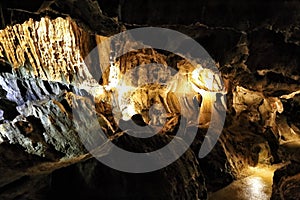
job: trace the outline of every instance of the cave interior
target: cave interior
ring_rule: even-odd
[[[299,0],[251,1],[192,0],[188,1],[171,0],[42,0],[0,1],[0,200],[101,199],[151,199],[268,200],[300,200],[300,4]],[[159,167],[126,157],[110,158],[119,148],[129,152],[133,152],[164,166]],[[177,145],[175,149],[165,151],[175,158],[171,163],[169,157],[159,153],[153,158],[151,153],[171,144]],[[189,39],[181,41],[159,35],[176,32]],[[141,40],[145,36],[166,49],[155,47]],[[132,30],[148,30],[136,36],[122,34]],[[199,44],[202,52],[198,52]]]

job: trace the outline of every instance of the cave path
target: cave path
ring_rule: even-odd
[[[275,170],[280,166],[275,165],[273,166],[267,166],[249,167],[244,173],[248,175],[244,178],[239,179],[235,181],[229,185],[213,193],[209,194],[209,200],[269,200],[271,196],[272,191],[273,175]]]

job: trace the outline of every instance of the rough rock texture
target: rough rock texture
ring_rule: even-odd
[[[88,35],[80,29],[69,19],[58,18],[51,20],[48,18],[43,18],[38,22],[34,22],[32,18],[20,25],[9,26],[5,29],[1,31],[1,57],[5,58],[4,62],[11,63],[15,70],[20,73],[19,78],[25,78],[30,77],[39,78],[44,80],[55,81],[70,83],[80,82],[91,78],[89,73],[82,65],[83,61],[81,52],[89,51],[88,46],[83,43],[85,42],[90,43]]]
[[[59,0],[47,1],[32,2],[31,0],[26,0],[22,2],[15,1],[3,2],[1,3],[2,27],[4,27],[7,25],[13,25],[17,23],[21,23],[28,20],[28,17],[38,19],[42,16],[55,16],[53,17],[61,16],[65,17],[69,16],[76,20],[80,26],[84,28],[88,31],[96,32],[102,35],[109,35],[114,34],[120,31],[121,27],[115,19],[108,17],[102,13],[98,3],[92,0],[69,0],[63,1]]]
[[[300,198],[299,190],[300,188],[300,165],[298,162],[294,162],[292,161],[291,163],[279,169],[274,173],[273,182],[273,188],[271,200],[290,199],[294,199],[295,200]]]
[[[95,159],[91,159],[85,162],[55,171],[52,176],[52,192],[53,198],[59,198],[63,197],[68,198],[72,197],[76,199],[98,199],[99,197],[107,199],[207,199],[207,193],[204,178],[194,153],[189,149],[181,158],[169,166],[161,170],[149,173],[141,174],[122,173],[105,166]],[[135,151],[139,148],[144,151],[144,145],[141,141],[129,140],[124,136],[126,138],[119,138],[117,144],[122,147],[126,146],[128,150]],[[152,140],[150,148],[153,148],[161,145],[164,140],[170,140],[171,138],[162,136],[156,140]],[[132,147],[128,147],[128,142],[133,143]],[[70,181],[74,183],[72,186],[68,184]],[[185,163],[189,163],[188,167]]]
[[[57,181],[52,186],[51,177],[51,172],[64,166],[86,159],[86,151],[81,142],[83,140],[88,140],[91,133],[97,131],[97,125],[94,120],[88,121],[90,116],[99,115],[96,123],[100,123],[102,129],[107,136],[114,136],[115,140],[123,142],[122,146],[126,149],[130,143],[133,147],[141,145],[129,139],[122,139],[115,124],[107,119],[112,112],[103,101],[97,102],[96,107],[92,97],[86,94],[92,93],[102,88],[91,75],[88,67],[83,61],[85,47],[76,45],[76,41],[86,38],[85,33],[70,19],[57,18],[53,20],[43,17],[40,22],[27,21],[20,25],[8,26],[2,33],[2,61],[4,66],[10,63],[12,69],[1,72],[1,98],[8,106],[2,106],[2,118],[0,132],[2,146],[9,145],[12,149],[16,146],[23,149],[24,157],[21,161],[26,162],[20,173],[18,168],[12,169],[3,167],[1,172],[8,176],[2,176],[1,181],[3,185],[2,194],[2,199],[23,198],[47,198],[48,193],[60,194]],[[164,171],[157,172],[157,187],[160,191],[154,188],[153,192],[137,182],[143,181],[143,176],[134,175],[131,177],[125,174],[115,175],[116,171],[101,167],[96,167],[94,180],[87,179],[87,183],[77,186],[86,188],[84,192],[75,196],[82,199],[102,197],[109,198],[146,198],[172,199],[176,198],[197,199],[206,199],[206,189],[203,175],[193,152],[190,149],[186,156]],[[116,177],[124,176],[130,182],[119,186],[124,187],[128,184],[138,184],[137,188],[125,188],[122,193],[106,194],[106,189],[99,191],[95,189],[98,177],[102,179],[105,185],[107,175],[107,181],[111,180],[107,173],[98,175],[99,171],[107,170]],[[83,163],[77,166],[87,169],[75,175],[75,179],[88,176],[91,171],[90,163]],[[169,135],[162,135],[160,139],[153,140],[149,148],[153,148],[162,141],[167,140],[161,146],[171,139]],[[152,59],[160,56],[154,53],[152,56],[139,58],[139,60],[148,62]],[[23,30],[32,27],[38,35],[27,34]],[[2,162],[12,163],[17,161],[12,155]],[[65,176],[55,177],[58,172],[53,174],[55,181],[65,180]],[[74,113],[74,108],[82,109],[85,113]],[[29,193],[31,181],[33,186],[41,184]],[[32,45],[27,50],[22,48],[22,44]],[[132,194],[132,190],[148,192]],[[80,131],[86,138],[80,138],[77,131]],[[146,103],[140,110],[150,107]],[[182,166],[186,163],[191,163],[188,168]],[[101,165],[93,160],[92,165]],[[142,99],[137,96],[136,103]],[[175,171],[178,177],[172,177]],[[124,64],[124,72],[128,70]],[[66,45],[65,40],[71,42]],[[11,49],[18,48],[18,52]],[[81,120],[74,120],[78,116]],[[167,126],[167,131],[172,132]],[[59,57],[63,58],[61,63]],[[18,187],[12,185],[17,183]],[[89,39],[84,40],[89,43]],[[12,187],[15,192],[11,192]]]
[[[239,177],[244,167],[283,162],[291,163],[275,172],[272,199],[299,199],[299,144],[300,138],[299,109],[300,73],[299,69],[300,41],[299,28],[300,18],[298,1],[290,0],[282,0],[274,2],[256,0],[247,2],[232,0],[226,2],[218,0],[206,1],[169,1],[106,0],[96,1],[91,0],[13,1],[0,2],[1,27],[0,40],[0,199],[42,199],[61,198],[60,193],[66,192],[64,198],[83,199],[114,198],[139,199],[207,199],[206,193],[220,189]],[[126,149],[139,152],[149,148],[160,147],[172,139],[177,126],[180,108],[177,103],[190,98],[176,98],[176,92],[159,85],[142,85],[150,73],[150,79],[156,79],[153,72],[136,67],[141,64],[160,63],[163,67],[156,69],[157,74],[170,74],[175,77],[173,83],[176,87],[176,80],[186,80],[180,70],[186,70],[190,72],[194,69],[181,58],[170,53],[151,49],[145,49],[139,52],[132,52],[120,58],[104,72],[98,64],[103,55],[114,54],[109,47],[99,50],[95,60],[87,56],[90,51],[106,37],[125,29],[129,29],[148,25],[157,25],[179,31],[193,38],[204,47],[216,62],[224,82],[227,101],[227,115],[225,125],[218,143],[208,156],[202,159],[197,158],[198,153],[206,132],[206,124],[200,124],[197,136],[190,149],[177,161],[166,168],[149,174],[129,174],[116,171],[103,165],[92,158],[82,144],[78,131],[83,131],[86,141],[100,123],[103,132],[116,144]],[[142,115],[143,121],[154,125],[162,125],[168,120],[160,136],[142,144],[139,140],[132,139],[119,129],[112,116],[111,95],[115,88],[114,78],[120,78],[130,70],[139,75],[126,80],[131,90],[124,99],[130,99],[135,111]],[[203,103],[204,97],[191,90],[190,94],[195,97],[194,101],[188,101],[184,110],[189,111],[195,103]],[[151,119],[150,109],[155,102],[157,107],[152,107],[155,112],[167,111],[169,115]],[[85,123],[74,120],[77,116],[72,109],[79,108],[86,111],[80,117]],[[165,69],[167,65],[179,72],[175,74]],[[95,116],[96,121],[90,120],[89,116]],[[108,64],[112,58],[104,58]],[[186,118],[189,112],[181,113]],[[103,77],[99,80],[101,72]]]

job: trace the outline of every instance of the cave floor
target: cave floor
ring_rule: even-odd
[[[266,166],[250,167],[244,172],[246,176],[243,178],[235,181],[226,187],[216,192],[209,195],[209,200],[265,200],[269,200],[271,196],[272,190],[273,177],[274,171],[282,165],[275,165],[271,166]]]

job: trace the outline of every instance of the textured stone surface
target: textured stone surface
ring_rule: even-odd
[[[102,35],[111,35],[116,33],[120,31],[121,27],[114,18],[108,17],[102,13],[102,12],[97,1],[89,0],[82,0],[78,1],[70,0],[60,1],[62,0],[44,1],[34,2],[30,0],[26,0],[22,2],[16,1],[1,2],[1,7],[2,27],[9,25],[13,25],[17,23],[22,23],[28,20],[28,18],[38,19],[42,16],[65,17],[69,16],[73,18],[79,25],[88,31],[95,32]]]
[[[209,1],[192,1],[188,3],[181,1],[94,1],[90,0],[19,1],[1,2],[0,61],[0,170],[0,199],[37,199],[60,198],[60,193],[65,191],[65,198],[82,199],[90,198],[187,199],[206,199],[206,188],[210,192],[224,187],[239,176],[244,167],[283,162],[292,163],[274,173],[273,199],[298,199],[299,193],[299,114],[299,54],[299,1],[289,1],[263,2],[259,1],[243,2],[232,0],[226,3],[217,0]],[[190,65],[180,58],[166,52],[150,49],[130,53],[122,57],[104,73],[102,79],[98,80],[101,70],[97,64],[99,60],[90,58],[86,60],[97,65],[83,62],[90,50],[110,35],[124,30],[123,22],[128,29],[148,25],[159,25],[179,31],[192,37],[204,47],[216,62],[224,81],[227,99],[227,116],[224,129],[219,141],[211,153],[203,159],[198,159],[197,155],[206,133],[206,127],[202,124],[199,128],[195,142],[182,158],[165,169],[145,175],[130,174],[114,171],[90,158],[80,141],[77,131],[82,131],[86,137],[100,125],[105,135],[115,139],[115,143],[128,150],[139,151],[163,145],[173,137],[178,122],[179,102],[186,98],[178,99],[175,92],[163,87],[155,85],[142,86],[150,71],[135,67],[142,64],[159,63],[165,66],[158,69],[159,74],[169,72],[165,69],[167,65],[176,70],[193,70]],[[140,113],[146,123],[162,125],[164,119],[168,120],[160,136],[144,144],[121,133],[113,119],[110,102],[115,74],[119,78],[132,69],[138,75],[126,80],[134,90],[127,97],[132,97],[135,110]],[[153,108],[155,112],[162,112],[164,107],[170,115],[152,119],[147,112],[154,102],[160,105]],[[72,108],[78,107],[85,111],[81,118],[83,122],[73,121]],[[202,103],[205,98],[193,93],[197,100],[192,102],[188,101],[184,110],[190,111],[192,103]],[[177,80],[185,80],[183,76],[178,75],[173,82],[175,88],[180,88]],[[99,58],[111,50],[107,47],[98,51]],[[89,116],[97,116],[97,123],[89,120]],[[95,93],[95,99],[86,93]],[[180,114],[186,117],[189,112]],[[110,58],[104,58],[108,64]],[[68,181],[74,182],[74,188]]]
[[[291,163],[275,171],[273,179],[273,188],[271,200],[287,199],[299,199],[300,197],[299,191],[300,187],[300,164],[297,162],[291,162]]]
[[[1,72],[1,98],[10,108],[2,107],[2,119],[0,132],[2,146],[9,144],[12,148],[16,146],[23,149],[24,157],[23,163],[27,158],[28,166],[24,165],[21,173],[19,168],[13,169],[2,168],[2,172],[8,174],[1,179],[4,185],[2,195],[6,199],[19,197],[26,198],[45,198],[51,190],[59,195],[57,186],[49,183],[52,171],[62,167],[82,160],[87,153],[80,140],[88,140],[91,132],[96,131],[99,125],[98,120],[107,136],[115,135],[116,140],[122,141],[125,149],[141,145],[141,141],[136,144],[135,140],[122,139],[121,134],[116,131],[118,127],[107,119],[112,112],[103,101],[106,100],[100,98],[94,111],[92,100],[85,90],[92,90],[101,87],[90,74],[89,69],[83,62],[83,52],[88,50],[78,48],[75,41],[86,33],[82,32],[70,18],[66,19],[58,18],[53,20],[43,17],[39,23],[32,20],[27,21],[21,25],[17,25],[3,29],[2,51],[1,55],[4,63],[10,63],[12,69]],[[161,179],[156,188],[161,188],[161,192],[155,190],[146,192],[131,195],[137,198],[150,197],[164,199],[182,198],[193,199],[206,199],[206,189],[203,175],[193,152],[190,149],[186,156],[173,167],[156,173],[161,174],[156,176]],[[118,197],[129,197],[132,189],[126,189],[120,194],[113,195],[95,191],[93,184],[97,184],[98,174],[94,180],[87,180],[87,185],[78,185],[86,188],[85,192],[81,198],[88,196],[92,198],[101,197],[113,198]],[[142,101],[146,99],[138,97],[143,93],[136,90],[135,103],[141,106],[137,111],[149,109],[151,101],[159,96],[160,92],[155,92],[155,87],[146,87],[145,91],[153,91],[144,105]],[[150,63],[151,59],[158,59],[158,62],[165,62],[166,57],[151,50],[149,55],[138,57],[137,63],[129,59],[123,61],[128,62],[132,61],[132,67],[140,62]],[[155,141],[150,142],[148,147],[141,146],[141,150],[154,147],[163,141],[170,141],[170,136],[163,135]],[[59,30],[66,32],[61,39],[55,35],[50,35],[49,27]],[[37,35],[27,35],[22,31],[31,27],[33,29],[37,28]],[[129,183],[136,184],[144,178],[136,175],[137,179],[129,176]],[[87,164],[87,170],[74,177],[87,176],[91,167]],[[95,125],[93,120],[89,121],[90,117],[95,115],[97,110],[99,117]],[[36,183],[41,185],[29,193],[31,181],[33,188]],[[23,43],[32,46],[27,50],[21,47]],[[46,45],[47,51],[41,51],[40,45]],[[122,65],[124,74],[129,69],[126,65]],[[78,131],[80,131],[87,138],[79,138]],[[11,163],[15,161],[13,156],[6,159]],[[71,112],[77,108],[84,113]],[[180,174],[171,181],[173,173]],[[9,183],[15,181],[18,187],[14,187]],[[171,126],[166,128],[167,132],[172,133]],[[143,77],[137,77],[136,82],[141,82]],[[143,186],[139,186],[138,191],[147,189]],[[104,80],[110,75],[103,77],[104,83],[112,80]],[[58,62],[61,55],[65,62]],[[69,41],[70,46],[64,44],[65,40]],[[192,164],[187,167],[183,167],[187,162]],[[39,31],[42,26],[47,32]],[[69,49],[69,53],[65,53],[64,48]],[[15,52],[11,48],[21,49]],[[94,159],[95,166],[100,165]],[[40,174],[44,174],[40,178],[35,176]],[[48,45],[43,43],[49,39]],[[65,177],[57,177],[60,181]],[[148,98],[148,92],[143,95]],[[165,104],[168,102],[165,95]],[[14,113],[8,109],[14,109]],[[74,120],[78,116],[80,120]],[[11,189],[16,190],[10,193]],[[140,71],[141,76],[144,71]],[[100,175],[101,179],[105,175]],[[56,177],[56,173],[52,175]]]
[[[189,149],[181,158],[167,167],[161,170],[149,173],[141,174],[136,174],[124,173],[111,169],[94,159],[89,160],[70,167],[55,171],[52,176],[53,198],[59,198],[63,197],[67,198],[72,197],[78,199],[96,199],[100,197],[107,199],[193,199],[206,199],[207,195],[204,178],[194,153]],[[119,138],[117,144],[121,147],[126,146],[128,150],[135,151],[139,148],[140,150],[144,150],[145,144],[138,140],[130,139],[125,137]],[[150,148],[158,147],[167,140],[171,140],[170,136],[164,136],[152,141]],[[135,144],[128,147],[128,143]],[[70,181],[75,184],[68,184]]]
[[[50,81],[57,81],[69,83],[74,82],[79,82],[83,80],[90,79],[90,74],[83,65],[82,51],[88,51],[83,44],[85,42],[89,43],[89,37],[80,29],[76,25],[71,19],[58,18],[51,20],[48,18],[41,18],[40,22],[36,22],[31,19],[20,25],[9,26],[5,29],[1,31],[1,51],[0,56],[7,62],[11,63],[14,69],[20,73],[22,78],[32,77]]]

